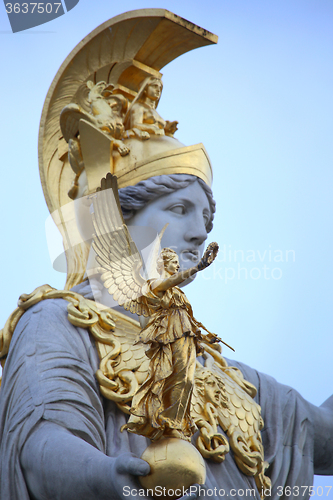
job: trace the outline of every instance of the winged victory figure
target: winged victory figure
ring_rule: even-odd
[[[194,318],[192,308],[184,293],[178,286],[190,277],[209,266],[214,260],[218,251],[218,243],[210,243],[198,265],[184,271],[179,272],[179,261],[176,252],[168,248],[163,248],[159,255],[155,249],[160,247],[155,244],[153,252],[153,265],[158,273],[157,277],[145,279],[139,272],[144,268],[144,263],[124,221],[120,206],[116,176],[108,173],[93,199],[93,212],[92,216],[95,234],[93,244],[97,261],[101,268],[101,278],[105,287],[119,305],[132,313],[148,317],[148,322],[141,332],[135,344],[148,344],[146,354],[149,359],[148,377],[134,396],[132,402],[131,415],[128,422],[124,427],[129,431],[146,436],[153,440],[166,436],[189,440],[196,429],[190,413],[197,354],[202,351],[200,342],[213,343],[221,340]],[[206,330],[207,334],[202,334],[202,329]]]

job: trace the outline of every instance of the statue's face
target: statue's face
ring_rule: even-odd
[[[160,99],[162,90],[162,83],[157,80],[152,80],[154,81],[150,82],[146,89],[145,93],[148,98],[155,101]]]
[[[219,404],[220,403],[221,395],[221,390],[218,385],[216,378],[212,376],[209,376],[205,381],[205,395],[208,401],[215,405]]]
[[[179,269],[179,261],[176,255],[166,263],[164,267],[168,274],[173,275],[177,273]]]
[[[210,219],[211,215],[209,203],[206,194],[197,181],[184,188],[173,192],[167,195],[162,196],[147,204],[144,208],[140,210],[130,219],[126,221],[131,232],[131,226],[139,226],[150,227],[159,233],[163,228],[166,223],[170,223],[163,236],[161,244],[162,248],[167,247],[175,250],[178,255],[181,270],[187,269],[198,263],[203,253],[205,241],[207,237],[207,231],[206,227]]]

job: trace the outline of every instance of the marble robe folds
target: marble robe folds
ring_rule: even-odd
[[[30,500],[20,462],[20,454],[27,437],[42,420],[53,422],[80,437],[102,452],[114,457],[129,450],[139,457],[147,445],[147,438],[125,432],[120,434],[119,428],[129,419],[112,402],[103,400],[94,375],[99,365],[97,351],[88,331],[71,325],[67,318],[67,302],[61,299],[43,301],[30,308],[21,318],[14,334],[3,375],[3,381],[0,393],[0,500]],[[308,403],[294,390],[278,383],[271,377],[261,374],[246,366],[232,361],[231,365],[238,367],[246,379],[258,388],[256,401],[262,408],[262,414],[265,424],[262,435],[266,461],[270,464],[268,474],[272,480],[272,500],[288,498],[278,494],[278,487],[311,485],[313,480],[313,425],[308,416]],[[209,498],[220,499],[222,489],[225,497],[232,490],[256,490],[252,498],[260,499],[253,479],[240,472],[233,459],[232,453],[228,453],[222,464],[206,461],[207,471],[206,486],[215,492]]]

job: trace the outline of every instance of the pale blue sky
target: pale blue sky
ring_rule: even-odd
[[[0,325],[4,324],[21,293],[26,293],[45,283],[62,289],[64,276],[52,270],[46,244],[44,225],[48,214],[39,181],[37,155],[37,140],[40,115],[47,90],[62,61],[83,37],[105,20],[126,10],[147,7],[164,7],[219,35],[219,44],[188,53],[164,68],[164,90],[158,111],[165,119],[180,121],[177,138],[188,145],[203,141],[214,166],[214,193],[218,204],[215,226],[209,240],[217,240],[222,249],[219,261],[186,290],[198,319],[236,348],[235,358],[256,368],[295,388],[312,403],[320,405],[332,392],[333,368],[332,353],[332,214],[333,30],[333,2],[321,0],[283,0],[157,1],[151,3],[129,0],[121,5],[103,0],[80,0],[79,4],[67,14],[47,24],[22,33],[12,34],[3,4],[0,5],[0,39],[2,58],[1,98],[2,118],[1,122],[2,234],[1,242],[2,282]]]

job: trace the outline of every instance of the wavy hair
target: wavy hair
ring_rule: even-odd
[[[216,209],[216,203],[213,197],[212,191],[203,180],[193,175],[185,174],[174,174],[170,175],[163,175],[152,177],[146,180],[142,181],[135,185],[119,189],[119,197],[122,210],[125,221],[133,217],[135,213],[143,208],[150,202],[160,197],[171,193],[180,189],[184,189],[196,181],[198,181],[205,193],[209,203],[211,215],[206,228],[209,233],[212,229],[214,216]]]

